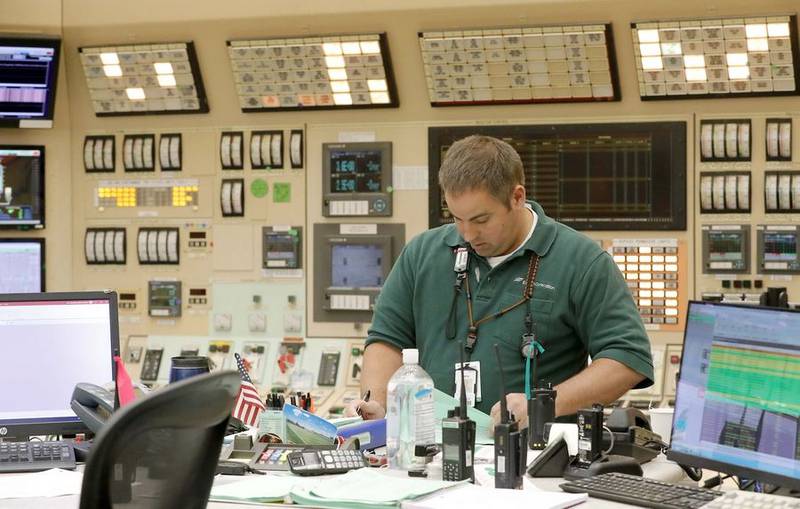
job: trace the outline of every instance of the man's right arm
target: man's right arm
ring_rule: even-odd
[[[370,399],[367,403],[362,400],[355,403],[355,409],[360,409],[362,417],[367,420],[384,418],[386,412],[387,386],[389,380],[396,370],[402,366],[402,356],[400,351],[395,347],[387,343],[375,342],[367,346],[364,353],[363,368],[361,379],[361,389],[363,394],[370,390]]]

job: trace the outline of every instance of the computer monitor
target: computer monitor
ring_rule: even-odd
[[[686,326],[681,367],[677,389],[669,458],[683,464],[711,469],[789,488],[800,489],[800,312],[792,310],[706,302],[690,302]]]
[[[0,266],[5,269],[0,271],[0,294],[17,293],[37,293],[45,291],[45,240],[41,238],[0,238]]]
[[[113,356],[119,349],[119,340],[116,292],[71,292],[66,293],[14,294],[0,295],[0,347],[3,353],[3,363],[0,374],[0,438],[22,440],[35,435],[65,435],[89,431],[70,408],[71,396],[76,383],[86,382],[102,385],[116,379]]]
[[[45,205],[44,176],[45,150],[43,146],[21,146],[0,145],[0,228],[28,229],[44,227]]]
[[[60,39],[55,38],[9,37],[0,37],[0,127],[51,127],[53,117],[59,58]]]

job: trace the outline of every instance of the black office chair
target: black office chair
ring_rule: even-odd
[[[239,374],[233,370],[196,376],[173,384],[114,413],[108,423],[97,436],[84,472],[79,509],[106,509],[114,507],[159,509],[176,508],[194,509],[206,507],[226,427],[240,384]]]

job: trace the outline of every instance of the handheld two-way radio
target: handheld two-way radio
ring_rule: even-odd
[[[500,423],[495,425],[494,431],[495,467],[495,488],[512,489],[522,489],[523,477],[527,462],[527,429],[520,431],[518,424],[513,418],[507,408],[505,382],[499,352],[499,347],[496,343],[494,347],[500,376],[500,400],[501,416]]]
[[[474,460],[476,429],[476,422],[468,418],[467,411],[466,390],[464,378],[464,371],[465,367],[463,349],[460,349],[461,371],[460,405],[448,412],[448,417],[442,420],[443,470],[443,480],[450,481],[461,481],[467,479],[474,483]]]
[[[578,432],[578,453],[576,457],[576,463],[578,467],[587,468],[597,459],[601,456],[601,451],[603,427],[603,406],[599,404],[595,404],[589,409],[582,409],[577,412]]]
[[[543,387],[538,387],[534,389],[532,398],[528,400],[529,436],[528,434],[529,446],[532,450],[543,450],[547,444],[547,440],[545,436],[545,424],[555,420],[555,403],[557,392],[549,383]]]

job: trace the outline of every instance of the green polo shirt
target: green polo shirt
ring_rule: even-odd
[[[475,321],[515,303],[521,298],[531,251],[539,254],[540,262],[532,300],[497,319],[481,324],[471,359],[481,361],[482,399],[476,407],[487,413],[500,396],[498,369],[493,346],[498,343],[508,392],[524,392],[525,359],[520,352],[526,309],[530,307],[537,339],[546,349],[539,357],[537,378],[557,385],[586,368],[588,357],[615,359],[646,377],[636,388],[652,386],[653,370],[649,340],[623,276],[609,254],[588,237],[546,216],[539,203],[529,202],[539,218],[532,236],[523,247],[493,270],[481,256],[470,254],[470,276]],[[455,339],[448,339],[445,331],[454,298],[454,247],[466,244],[453,224],[425,231],[409,242],[396,262],[377,300],[366,343],[383,342],[399,348],[419,348],[421,366],[429,373],[438,389],[453,394],[455,387],[454,367],[468,328],[466,297],[462,292],[455,301]]]

